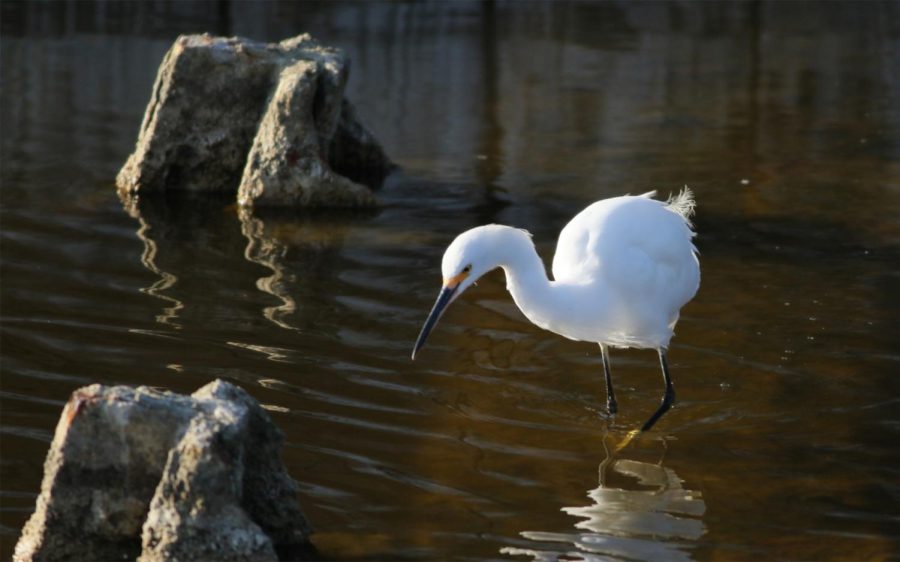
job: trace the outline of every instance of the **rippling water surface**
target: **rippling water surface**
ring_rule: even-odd
[[[897,559],[900,546],[900,172],[900,14],[896,3],[584,3],[264,4],[226,3],[2,4],[2,201],[0,205],[2,349],[0,500],[0,556],[8,557],[21,526],[34,507],[44,459],[60,409],[73,390],[88,383],[150,385],[188,393],[219,376],[241,385],[266,405],[287,436],[286,458],[323,557],[334,559],[554,560]],[[207,31],[273,40],[308,31],[354,58],[348,97],[402,169],[379,192],[385,208],[373,214],[240,213],[231,202],[177,197],[120,201],[112,182],[131,150],[159,61],[178,32]],[[680,403],[649,434],[616,455],[613,446],[651,413],[663,391],[653,351],[613,352],[621,414],[607,420],[598,349],[538,330],[526,322],[506,294],[502,273],[491,274],[452,307],[416,363],[409,360],[412,343],[439,287],[441,252],[458,231],[495,221],[530,229],[548,263],[558,231],[574,213],[598,198],[657,189],[665,194],[686,184],[695,189],[703,281],[699,294],[684,310],[669,357]]]

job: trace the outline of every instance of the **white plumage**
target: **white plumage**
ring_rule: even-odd
[[[671,339],[680,308],[694,296],[699,286],[699,267],[688,215],[693,209],[692,194],[686,190],[667,204],[651,198],[655,192],[637,196],[616,197],[594,203],[574,217],[561,231],[552,268],[555,283],[566,285],[587,285],[595,297],[586,296],[575,304],[577,322],[562,322],[559,330],[551,330],[573,339],[608,343],[615,346],[651,348],[666,347]]]
[[[665,203],[654,199],[655,191],[639,196],[622,196],[599,201],[589,206],[573,218],[561,231],[552,265],[553,280],[549,279],[527,231],[500,225],[479,226],[459,235],[446,250],[442,264],[444,286],[420,334],[413,352],[413,358],[447,306],[482,275],[498,267],[505,270],[508,289],[517,305],[529,320],[538,326],[574,340],[597,342],[602,349],[607,385],[609,410],[614,414],[616,406],[608,364],[608,346],[650,348],[658,350],[666,384],[666,394],[660,408],[642,429],[648,429],[674,403],[674,389],[668,374],[665,354],[681,309],[695,294],[699,286],[700,272],[690,219],[694,206],[693,194],[687,188]]]

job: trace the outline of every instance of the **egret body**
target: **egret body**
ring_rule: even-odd
[[[637,196],[621,196],[595,202],[573,218],[561,231],[552,265],[553,280],[548,279],[545,269],[528,232],[503,225],[479,226],[461,234],[448,246],[442,261],[443,287],[419,335],[412,354],[414,358],[448,305],[484,274],[498,267],[505,271],[508,289],[519,309],[535,325],[573,340],[595,342],[600,345],[606,383],[608,412],[615,414],[617,407],[609,364],[609,348],[652,348],[658,352],[665,382],[665,392],[661,405],[641,429],[648,430],[674,404],[675,394],[667,364],[666,353],[681,307],[693,298],[699,287],[700,271],[690,220],[694,206],[693,194],[686,187],[681,193],[665,202],[653,199],[655,192]]]

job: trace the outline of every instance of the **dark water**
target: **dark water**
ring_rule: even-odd
[[[900,10],[897,3],[454,3],[450,4],[2,3],[2,196],[0,200],[2,351],[0,500],[0,556],[8,558],[20,527],[33,508],[44,459],[59,412],[71,391],[88,383],[151,385],[188,393],[218,376],[238,383],[264,403],[287,436],[286,463],[296,479],[322,555],[334,559],[575,560],[900,559],[900,69]],[[242,215],[227,201],[119,201],[112,178],[131,150],[158,63],[178,32],[209,31],[276,41],[306,30],[354,57],[348,96],[404,172],[391,177],[380,194],[385,208],[375,215]],[[663,391],[654,353],[618,350],[612,357],[621,414],[611,423],[603,415],[604,392],[598,350],[539,330],[527,323],[506,294],[501,274],[492,274],[454,305],[415,364],[407,357],[440,284],[439,257],[456,232],[493,221],[529,228],[549,261],[559,228],[583,206],[599,198],[657,188],[665,194],[686,184],[696,191],[703,281],[698,297],[684,309],[669,357],[680,403],[652,432],[615,456],[612,447],[651,413]]]

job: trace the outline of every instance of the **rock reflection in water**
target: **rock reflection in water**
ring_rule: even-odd
[[[303,328],[292,324],[290,320],[298,311],[298,304],[292,295],[297,291],[298,285],[305,283],[295,272],[308,277],[327,256],[337,253],[342,246],[350,224],[346,221],[329,221],[326,215],[317,221],[313,216],[298,216],[295,211],[286,216],[271,211],[265,215],[265,220],[250,209],[240,208],[238,214],[241,224],[241,232],[248,242],[243,254],[247,260],[271,270],[273,274],[256,279],[256,287],[261,291],[278,299],[281,304],[265,307],[262,312],[264,317],[281,328],[299,330]],[[296,255],[293,259],[288,255],[290,251]],[[306,284],[313,279],[307,277]]]
[[[296,329],[288,323],[288,317],[296,312],[298,306],[287,289],[288,285],[295,281],[295,277],[284,269],[283,261],[287,251],[287,246],[271,235],[266,235],[265,223],[260,219],[255,217],[250,209],[240,208],[239,213],[242,233],[247,240],[247,244],[244,254],[246,259],[270,269],[273,273],[269,276],[259,278],[256,282],[256,287],[260,290],[273,296],[280,300],[282,305],[265,307],[263,314],[266,318],[280,327],[287,329]]]
[[[522,537],[543,544],[532,548],[506,547],[500,550],[504,554],[532,556],[535,561],[568,560],[584,560],[589,561],[615,559],[640,560],[690,560],[690,543],[700,538],[706,532],[702,518],[706,508],[699,491],[685,489],[682,481],[672,469],[660,464],[608,457],[599,467],[599,486],[587,493],[593,503],[587,506],[562,508],[563,512],[584,519],[575,524],[576,528],[585,531],[572,533],[527,531],[521,533]],[[635,482],[634,486],[627,489],[609,486],[606,481],[613,475]],[[568,544],[574,546],[576,550],[568,550]],[[565,544],[565,548],[554,545]]]
[[[156,316],[157,322],[176,328],[182,328],[177,321],[179,311],[185,307],[183,302],[165,293],[179,281],[177,276],[159,267],[157,263],[158,245],[151,235],[152,227],[141,214],[138,196],[120,192],[119,196],[125,211],[133,218],[138,221],[139,225],[136,235],[145,246],[141,256],[141,263],[150,271],[160,278],[148,287],[140,289],[143,293],[148,294],[169,304],[171,306],[165,306],[162,313]]]
[[[317,308],[324,304],[317,296],[323,294],[322,285],[332,285],[335,272],[332,263],[340,253],[348,230],[354,222],[355,214],[334,216],[328,213],[311,217],[294,211],[287,212],[267,211],[263,216],[252,210],[239,208],[232,200],[219,197],[172,193],[166,194],[120,195],[124,208],[138,223],[136,235],[144,245],[140,263],[157,278],[143,292],[164,301],[166,306],[155,319],[170,328],[182,328],[193,323],[205,325],[216,318],[232,318],[245,312],[258,302],[264,319],[282,329],[296,331],[312,329],[316,325]],[[263,294],[258,299],[241,288],[247,279]],[[204,298],[215,294],[214,287],[239,300]],[[271,273],[260,277],[258,265]],[[194,295],[186,300],[180,293]],[[230,275],[222,276],[223,267]]]

